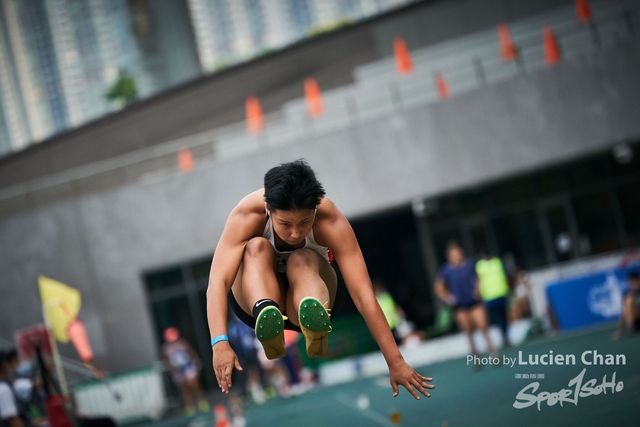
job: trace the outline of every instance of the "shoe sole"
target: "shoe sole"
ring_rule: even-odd
[[[326,357],[328,350],[328,333],[331,329],[330,320],[330,316],[322,304],[317,299],[310,297],[306,297],[300,303],[298,312],[299,314],[299,321],[300,327],[306,342],[306,347],[307,355],[311,358],[317,358]]]
[[[268,306],[260,312],[256,321],[255,333],[257,338],[263,346],[266,357],[270,360],[281,358],[286,355],[286,349],[284,339],[284,319],[280,311],[275,306]]]

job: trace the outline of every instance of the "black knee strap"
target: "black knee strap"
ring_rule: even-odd
[[[252,313],[255,320],[258,316],[261,311],[265,308],[269,306],[274,306],[279,310],[280,310],[279,305],[274,301],[270,299],[261,299],[256,302],[252,309]]]

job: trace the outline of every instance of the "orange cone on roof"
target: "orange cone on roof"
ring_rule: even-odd
[[[448,98],[450,95],[449,87],[448,84],[445,79],[440,72],[435,77],[435,82],[437,91],[440,98]]]
[[[550,26],[545,26],[543,29],[544,55],[546,63],[550,65],[554,65],[561,61],[561,54],[559,46],[555,35],[553,31]]]
[[[505,24],[498,24],[498,36],[500,48],[500,52],[501,58],[505,61],[510,61],[514,60],[517,56],[517,49],[511,37],[509,27]]]
[[[261,132],[264,128],[264,116],[258,98],[254,96],[252,96],[246,99],[246,111],[247,129],[249,133],[256,134]]]
[[[404,39],[400,37],[396,37],[393,42],[394,46],[394,54],[396,65],[396,69],[397,73],[403,75],[411,73],[413,70],[413,62],[408,48]]]
[[[592,21],[593,19],[593,14],[590,6],[587,0],[575,0],[575,7],[577,20],[582,23]]]
[[[187,173],[192,171],[194,167],[194,162],[192,154],[190,148],[184,148],[179,151],[178,156],[178,163],[180,171],[184,173]]]
[[[310,117],[314,118],[319,116],[324,113],[324,105],[321,92],[318,83],[316,79],[312,78],[307,78],[304,83],[305,98],[307,103],[307,112]]]

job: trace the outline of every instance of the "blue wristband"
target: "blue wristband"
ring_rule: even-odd
[[[216,344],[221,341],[229,341],[229,339],[227,335],[220,335],[216,337],[211,339],[211,345],[212,347]]]

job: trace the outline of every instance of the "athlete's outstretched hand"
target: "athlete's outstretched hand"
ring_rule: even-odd
[[[228,394],[231,386],[231,377],[234,366],[238,370],[243,370],[235,353],[227,341],[221,341],[213,346],[213,368],[219,386],[224,394]]]
[[[434,389],[435,385],[425,383],[430,382],[434,379],[420,375],[403,360],[393,365],[389,365],[390,381],[393,391],[393,396],[396,397],[399,393],[398,385],[402,385],[412,394],[415,399],[420,400],[420,397],[416,391],[417,390],[427,398],[431,397],[430,393],[425,390],[428,389]]]

